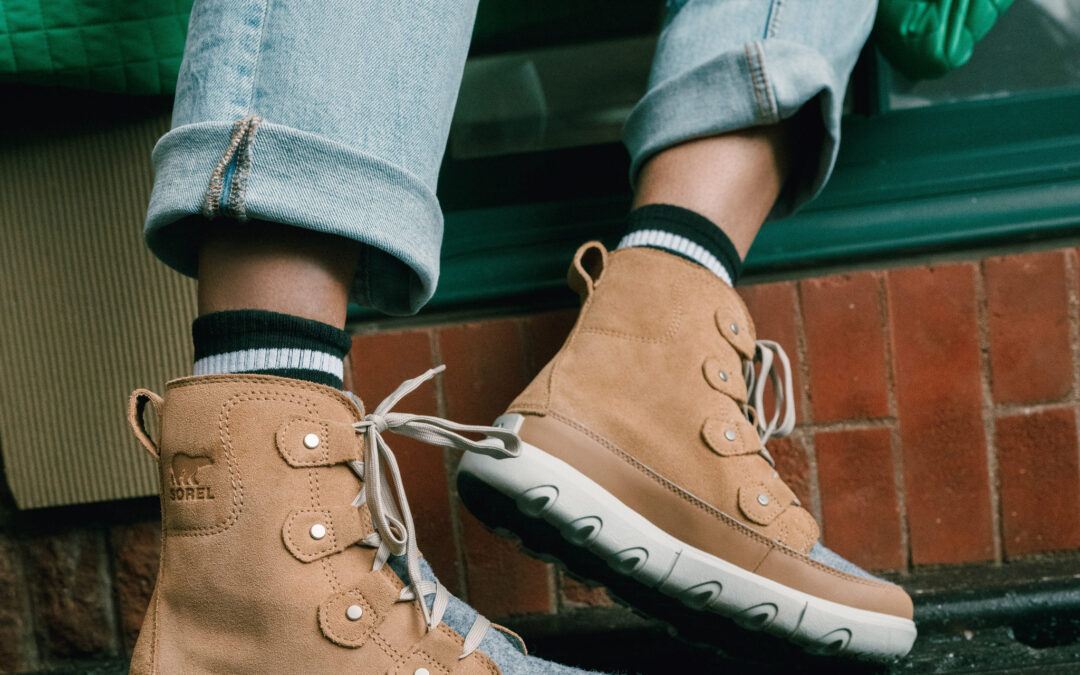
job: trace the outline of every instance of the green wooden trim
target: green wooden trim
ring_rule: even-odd
[[[844,121],[844,140],[833,179],[818,200],[793,217],[765,225],[747,259],[746,276],[835,265],[854,260],[890,260],[909,255],[1058,236],[1080,228],[1080,92],[1057,91],[893,112],[873,117],[852,116]],[[630,196],[625,182],[627,159],[618,146],[597,147],[464,162],[447,161],[439,191],[447,209],[443,267],[439,291],[424,312],[437,312],[494,304],[517,304],[560,297],[569,301],[564,279],[570,255],[580,243],[594,237],[617,242]],[[372,315],[356,311],[351,318],[364,320]]]

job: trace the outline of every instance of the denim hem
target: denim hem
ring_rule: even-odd
[[[438,276],[443,221],[436,195],[421,179],[390,162],[311,133],[262,121],[249,149],[250,159],[241,194],[230,193],[221,213],[244,219],[265,220],[341,236],[365,244],[361,264],[350,295],[352,300],[390,314],[405,315],[417,312],[433,295]],[[200,214],[208,197],[215,189],[215,170],[224,158],[236,131],[233,122],[217,121],[185,125],[168,132],[154,147],[155,182],[144,230],[149,249],[165,263],[188,276],[196,276],[199,236],[184,225],[188,216]],[[244,205],[241,213],[230,212],[229,205],[237,203]]]
[[[844,83],[827,60],[813,48],[794,42],[772,38],[748,43],[737,49],[732,49],[653,86],[632,111],[623,129],[624,141],[631,156],[630,181],[634,185],[644,162],[656,153],[685,141],[773,123],[792,117],[807,103],[819,98],[821,123],[824,131],[820,147],[807,150],[818,157],[818,162],[794,162],[808,168],[792,175],[769,216],[770,220],[789,215],[819,193],[832,171],[839,144]]]

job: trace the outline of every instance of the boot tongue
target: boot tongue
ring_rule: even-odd
[[[478,615],[478,612],[450,593],[448,606],[440,620],[464,638]],[[480,650],[486,653],[499,648],[492,644],[492,639],[507,643],[522,654],[526,654],[525,645],[519,640],[510,640],[501,630],[489,631],[480,644]],[[405,556],[392,556],[386,561],[388,565],[404,584],[409,585],[411,581]],[[421,557],[419,563],[422,580],[436,582],[437,577],[425,559]],[[423,600],[426,606],[431,609],[436,595],[430,592]]]

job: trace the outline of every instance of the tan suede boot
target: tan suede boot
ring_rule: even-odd
[[[162,544],[159,576],[130,667],[132,673],[405,673],[410,674],[581,673],[526,656],[519,638],[495,626],[446,592],[417,554],[412,522],[394,457],[380,434],[391,429],[435,444],[497,454],[515,452],[515,438],[507,433],[485,442],[473,442],[453,432],[484,430],[388,411],[399,399],[438,371],[434,370],[405,384],[366,418],[358,400],[330,388],[302,381],[262,375],[221,375],[185,378],[169,383],[164,400],[145,389],[133,392],[128,414],[136,436],[159,463],[162,492]],[[142,419],[149,404],[160,419],[160,442],[153,441]]]
[[[910,598],[900,587],[869,575],[818,544],[819,527],[774,470],[762,438],[791,429],[794,419],[788,361],[776,343],[756,342],[752,320],[736,292],[706,269],[668,253],[646,248],[628,248],[609,253],[597,242],[579,248],[570,272],[570,283],[584,301],[579,319],[562,349],[496,423],[520,433],[522,452],[512,459],[468,455],[461,464],[457,485],[466,505],[492,526],[510,527],[530,545],[562,559],[573,571],[651,602],[652,596],[678,599],[683,614],[733,616],[740,625],[785,637],[813,651],[886,658],[907,654],[916,636]],[[768,378],[785,397],[771,420],[763,415],[762,395]],[[489,507],[509,498],[532,520],[506,519]],[[544,524],[557,527],[565,540],[529,536]],[[755,383],[753,361],[762,361],[762,373]]]

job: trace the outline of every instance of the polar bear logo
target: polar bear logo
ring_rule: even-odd
[[[214,463],[212,458],[204,456],[193,456],[182,453],[176,453],[172,459],[171,468],[172,483],[176,486],[199,486],[198,474],[199,470]]]

